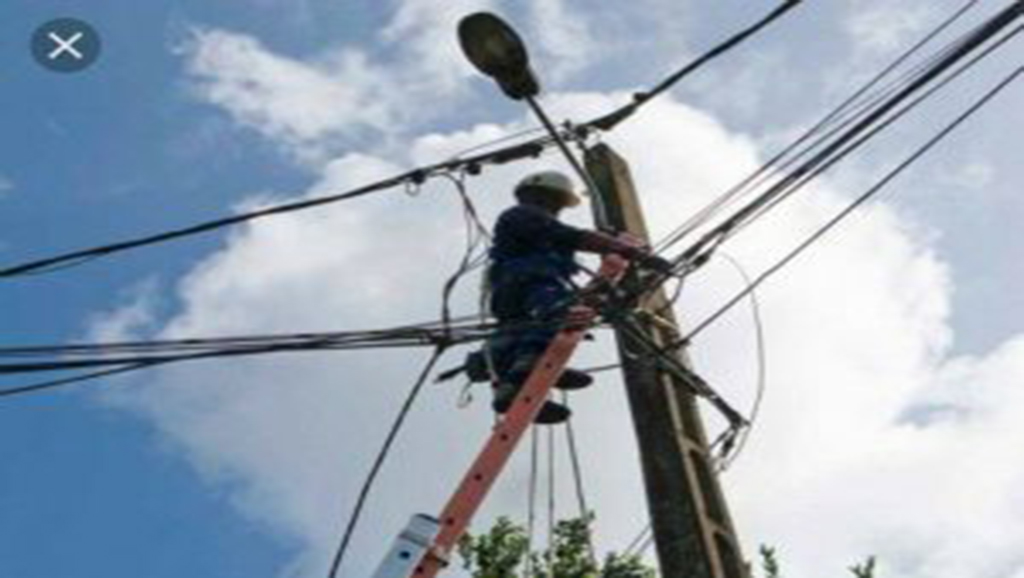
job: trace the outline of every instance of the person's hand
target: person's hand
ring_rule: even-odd
[[[638,262],[650,256],[650,248],[645,245],[639,244],[634,244],[625,242],[620,238],[618,240],[621,245],[617,252],[630,261]]]

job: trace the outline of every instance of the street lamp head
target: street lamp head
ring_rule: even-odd
[[[495,79],[503,91],[510,97],[517,100],[536,96],[540,90],[538,81],[529,64],[529,58],[525,45],[513,28],[496,15],[484,11],[464,17],[458,27],[459,40],[463,51],[471,63],[482,73]]]

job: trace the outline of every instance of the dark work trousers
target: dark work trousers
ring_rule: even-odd
[[[500,325],[496,335],[488,344],[493,368],[499,379],[504,382],[522,383],[558,332],[560,320],[570,304],[572,289],[559,278],[531,277],[499,285],[493,288],[491,300],[491,312],[497,319]],[[547,322],[545,327],[518,328],[517,323]]]

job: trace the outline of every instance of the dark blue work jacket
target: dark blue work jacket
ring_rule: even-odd
[[[533,309],[537,302],[526,308],[524,301],[536,301],[536,288],[544,287],[552,299],[564,297],[573,288],[571,277],[580,269],[575,261],[575,254],[586,232],[561,222],[555,217],[537,207],[519,204],[501,214],[495,226],[488,276],[492,294],[492,311],[499,319],[524,316],[526,309]]]

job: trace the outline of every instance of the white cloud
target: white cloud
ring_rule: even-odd
[[[944,167],[939,176],[940,182],[961,189],[976,191],[990,189],[997,177],[996,169],[993,164],[981,159],[964,162],[955,166]]]
[[[780,545],[789,575],[832,576],[866,554],[880,554],[883,574],[896,578],[999,577],[1021,572],[1021,466],[1011,460],[1022,422],[1012,379],[1024,375],[1020,338],[979,359],[953,357],[949,306],[953,274],[932,249],[936,236],[885,205],[874,205],[774,280],[761,294],[769,337],[770,390],[750,448],[725,482],[748,557],[761,541]],[[147,416],[213,486],[226,489],[243,515],[303,549],[283,576],[321,576],[366,469],[424,353],[393,352],[321,355],[162,370],[146,387],[119,392],[111,401]],[[396,4],[392,19],[379,35],[379,51],[339,47],[311,58],[284,57],[243,33],[198,29],[185,51],[197,95],[303,159],[316,161],[322,177],[304,196],[344,189],[521,129],[528,120],[411,137],[460,104],[469,74],[451,33],[459,16],[492,3],[410,0]],[[376,327],[437,317],[440,284],[460,257],[461,211],[449,184],[437,181],[412,200],[397,191],[333,207],[261,221],[235,233],[224,248],[196,267],[175,289],[183,310],[160,331],[164,337]],[[753,139],[729,133],[717,119],[666,98],[636,117],[611,140],[631,161],[655,230],[664,232],[735,182],[759,162]],[[366,575],[410,513],[438,509],[490,426],[485,398],[466,411],[455,410],[455,388],[428,388],[376,489],[345,574]],[[682,50],[685,24],[677,1],[642,0],[645,27],[611,11],[553,0],[533,0],[524,14],[508,14],[536,44],[546,72],[558,81],[599,62],[595,39],[615,50],[671,42]],[[620,549],[646,521],[625,397],[617,380],[606,375],[595,389],[576,397],[577,421],[603,546]],[[757,271],[838,209],[846,196],[826,183],[739,238],[728,250]],[[704,334],[694,351],[701,371],[741,408],[752,396],[753,358],[749,321],[738,311]],[[928,23],[928,8],[861,3],[847,29],[863,62],[889,53]],[[738,287],[733,271],[713,265],[687,286],[684,319],[700,319]],[[510,184],[530,165],[494,167],[470,183],[487,220],[507,203]],[[573,94],[550,98],[552,113],[586,119],[626,100],[627,95]],[[485,515],[523,510],[526,475],[521,459],[505,476]],[[149,320],[144,301],[134,300],[102,326],[121,336]],[[605,336],[580,354],[581,365],[607,360],[614,352]],[[354,142],[377,144],[377,153],[333,156]],[[944,178],[991,179],[980,164]],[[470,281],[456,301],[472,311],[475,284]],[[651,34],[622,40],[640,27]]]
[[[535,34],[539,58],[543,63],[536,68],[544,71],[551,81],[557,83],[602,58],[604,52],[601,45],[593,35],[597,31],[593,30],[583,10],[573,10],[565,0],[534,0],[529,4],[531,27]]]
[[[851,0],[840,6],[845,13],[839,22],[840,28],[837,32],[844,42],[836,47],[845,49],[846,53],[841,64],[823,73],[825,95],[837,102],[874,76],[882,66],[887,65],[901,52],[910,48],[914,43],[923,38],[929,27],[937,25],[940,17],[948,14],[947,9],[930,3],[889,2],[876,0]],[[928,45],[924,52],[929,53],[937,48]]]
[[[625,20],[618,9],[559,0],[534,0],[522,8],[499,4],[491,0],[462,0],[440,3],[430,0],[405,0],[394,4],[390,18],[370,46],[337,46],[314,55],[298,56],[282,54],[250,35],[218,28],[195,28],[178,50],[185,60],[191,89],[198,99],[222,109],[241,125],[255,130],[300,160],[316,166],[357,144],[362,148],[401,148],[403,139],[420,129],[463,110],[474,87],[485,87],[487,100],[499,98],[493,84],[475,72],[462,55],[455,33],[459,19],[472,12],[486,10],[499,12],[516,26],[531,48],[546,89],[565,84],[575,74],[622,55],[635,68],[648,70],[648,44],[657,44],[676,61],[684,58],[682,28],[686,22],[684,6],[664,0],[640,0],[636,14]],[[649,31],[638,39],[630,28]]]
[[[249,36],[222,30],[199,29],[182,49],[189,59],[188,67],[198,95],[204,100],[226,110],[239,123],[257,130],[303,156],[323,154],[323,148],[338,140],[354,140],[367,131],[382,131],[395,120],[395,111],[384,105],[383,98],[393,88],[387,79],[374,72],[361,51],[340,50],[312,65],[272,53],[257,40]]]
[[[921,234],[893,209],[874,204],[772,282],[761,294],[769,336],[770,390],[749,450],[725,482],[750,557],[759,541],[782,545],[787,572],[794,576],[833,576],[866,554],[879,553],[884,574],[893,578],[995,578],[1021,571],[1024,465],[1013,459],[1022,431],[1018,382],[1024,374],[1024,341],[1018,339],[983,358],[950,358],[952,335],[948,320],[952,275]],[[227,489],[243,514],[304,548],[285,575],[321,576],[362,479],[424,353],[332,354],[244,363],[220,363],[162,371],[142,388],[122,390],[115,402],[147,416],[211,483]],[[461,245],[460,211],[449,184],[430,183],[417,199],[396,191],[329,208],[256,222],[233,235],[227,246],[196,267],[176,288],[184,309],[161,331],[164,337],[373,327],[436,317],[440,283],[457,262]],[[630,160],[654,229],[663,232],[728,187],[759,161],[755,146],[700,110],[663,98],[610,140]],[[486,400],[458,412],[454,387],[429,387],[382,475],[354,547],[347,575],[367,575],[409,514],[436,511],[489,428]],[[602,544],[621,549],[645,520],[632,436],[620,384],[607,375],[596,388],[577,396],[577,420],[593,504],[599,511]],[[755,270],[763,268],[842,205],[845,195],[824,185],[738,237],[728,250]],[[700,368],[723,393],[743,408],[752,395],[753,356],[749,322],[736,312],[702,337],[694,351]],[[359,184],[399,169],[374,155],[348,155],[329,163],[309,195]],[[685,320],[699,319],[739,286],[729,268],[712,266],[691,281],[683,303]],[[399,163],[441,158],[477,140],[516,129],[491,125],[453,134],[431,134],[415,140]],[[509,186],[529,165],[494,168],[472,182],[472,192],[487,220],[507,203]],[[503,480],[488,510],[518,513],[524,508],[525,465],[518,462]],[[552,110],[587,116],[621,102],[623,96],[579,94],[552,98]],[[581,365],[613,355],[608,338],[582,352]],[[472,310],[472,282],[458,299],[463,311]]]
[[[458,19],[466,13],[491,6],[487,0],[466,0],[444,3],[409,1],[402,3],[379,36],[377,50],[372,52],[361,47],[339,47],[302,59],[274,52],[253,36],[216,28],[196,28],[178,51],[184,56],[195,96],[224,110],[241,124],[253,128],[303,161],[324,162],[347,145],[373,143],[390,138],[412,127],[431,122],[455,105],[468,86],[465,80],[472,70],[463,60],[453,33]]]
[[[121,304],[112,311],[96,314],[90,323],[89,341],[107,343],[125,341],[146,333],[151,330],[156,322],[159,296],[159,285],[155,279],[149,279],[133,286],[119,295]]]
[[[934,7],[924,4],[918,4],[913,6],[888,2],[878,3],[860,1],[854,3],[851,9],[852,13],[846,22],[846,30],[857,51],[864,55],[884,55],[906,45],[908,39],[918,36],[933,20],[936,13]]]
[[[398,61],[406,81],[403,90],[411,90],[417,98],[429,99],[444,95],[450,96],[462,93],[465,89],[467,77],[474,73],[464,58],[458,44],[455,32],[460,19],[467,14],[478,11],[495,10],[494,2],[490,0],[456,0],[440,3],[429,0],[406,0],[399,4],[391,21],[380,34],[381,42],[399,48]],[[421,108],[415,112],[420,115],[424,112]]]

